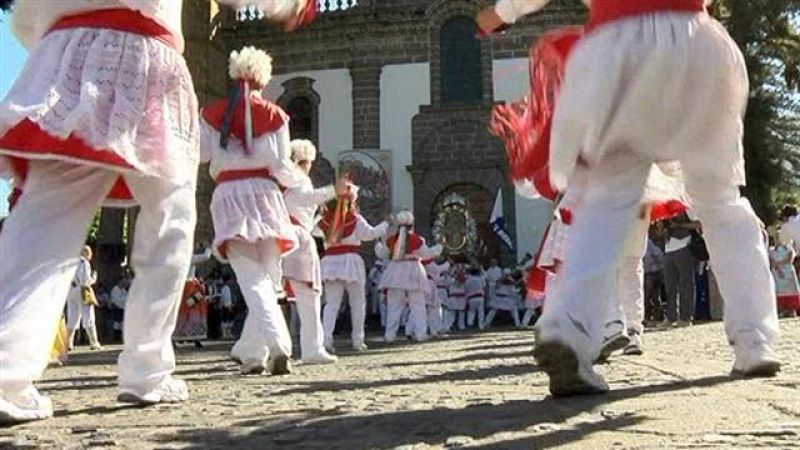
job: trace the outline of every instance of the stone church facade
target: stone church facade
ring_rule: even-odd
[[[533,252],[549,216],[549,205],[516,197],[507,179],[507,162],[501,143],[486,131],[491,108],[497,102],[519,98],[527,91],[527,54],[532,39],[554,26],[578,23],[584,19],[584,11],[578,0],[554,0],[544,11],[529,18],[502,35],[479,39],[473,17],[489,0],[321,0],[322,13],[314,25],[294,33],[283,33],[278,26],[249,18],[253,13],[238,13],[205,0],[192,0],[185,5],[184,26],[187,43],[186,55],[201,103],[227,94],[227,54],[247,44],[267,50],[273,57],[274,78],[265,95],[283,106],[291,115],[293,136],[314,140],[324,157],[315,169],[315,182],[331,180],[335,167],[355,173],[356,182],[366,186],[362,206],[366,215],[376,222],[386,213],[406,208],[414,210],[419,231],[443,243],[451,255],[482,259],[500,256],[509,263],[527,252]],[[506,224],[517,248],[512,252],[502,249],[487,224],[497,190],[503,190]],[[198,191],[198,240],[209,240],[213,232],[207,206],[214,187],[203,166]]]

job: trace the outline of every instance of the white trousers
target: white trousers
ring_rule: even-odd
[[[95,328],[95,309],[93,305],[88,305],[84,304],[80,295],[80,290],[76,288],[71,288],[67,300],[67,327],[70,331],[78,329],[80,324],[86,330]]]
[[[649,222],[649,216],[636,220],[636,225],[623,249],[623,254],[618,278],[616,307],[612,306],[612,310],[608,319],[608,323],[617,322],[622,323],[622,330],[631,331],[641,335],[644,330],[644,276],[643,259],[647,245]],[[617,331],[613,326],[603,334],[607,336]]]
[[[613,157],[608,157],[592,168],[586,197],[575,213],[575,220],[566,243],[564,268],[548,301],[540,326],[542,330],[555,321],[562,321],[568,317],[583,324],[593,339],[600,335],[606,318],[614,304],[618,274],[623,262],[623,245],[635,230],[635,220],[639,214],[642,192],[651,162],[632,152],[621,150]],[[725,321],[728,338],[732,342],[739,338],[766,341],[776,338],[778,331],[776,308],[766,248],[761,236],[761,225],[747,200],[740,197],[738,186],[718,182],[716,175],[694,166],[695,156],[681,161],[686,179],[687,192],[691,196],[695,210],[704,227],[704,233],[725,302]],[[686,150],[703,154],[705,158],[714,158],[717,153],[733,150],[710,146]]]
[[[480,297],[467,299],[467,308],[466,325],[470,327],[475,326],[476,315],[477,317],[477,325],[479,329],[484,329],[485,313],[484,298]]]
[[[441,300],[438,296],[434,294],[431,299],[430,303],[426,303],[427,321],[428,330],[430,335],[436,336],[442,332],[443,322],[443,317]]]
[[[409,310],[409,315],[405,327],[411,331],[410,335],[417,341],[425,340],[427,337],[427,321],[425,297],[424,292],[416,290],[412,291],[408,291],[399,289],[387,289],[387,322],[384,337],[387,342],[391,342],[395,340],[399,329],[403,313],[407,307]]]
[[[521,322],[521,326],[523,327],[527,327],[530,323],[536,313],[535,309],[526,308],[524,315]]]
[[[343,298],[345,290],[348,295],[351,317],[352,331],[351,336],[353,345],[363,344],[365,339],[365,325],[366,303],[364,285],[356,282],[347,282],[339,280],[326,280],[324,283],[325,304],[323,312],[323,318],[324,340],[326,345],[333,345],[334,340],[333,334]]]
[[[55,337],[55,327],[41,328],[39,324],[57,323],[61,316],[87,229],[96,211],[119,174],[115,171],[52,161],[32,161],[23,194],[16,208],[6,221],[0,240],[0,270],[0,390],[17,389],[39,378],[47,364],[49,352]],[[136,226],[137,240],[133,247],[132,262],[136,275],[131,287],[125,311],[123,349],[118,362],[119,386],[147,392],[174,372],[175,362],[171,339],[177,317],[178,307],[192,253],[192,240],[195,223],[195,184],[176,185],[166,179],[128,175],[126,179],[141,207]]]
[[[453,326],[457,324],[458,330],[464,330],[466,327],[466,311],[462,310],[453,310],[445,307],[443,314],[443,326],[442,331],[448,332],[452,330]]]
[[[240,339],[235,344],[231,353],[244,362],[258,362],[265,364],[270,354],[291,355],[292,346],[290,333],[277,299],[274,280],[281,281],[280,252],[275,240],[264,240],[253,243],[233,241],[228,242],[228,259],[235,273],[248,310]]]
[[[295,306],[300,322],[300,337],[301,359],[313,358],[321,354],[324,350],[324,337],[321,319],[321,301],[319,293],[312,288],[309,283],[292,280],[290,278],[289,282],[292,289],[295,294]]]

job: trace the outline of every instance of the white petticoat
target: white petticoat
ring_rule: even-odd
[[[131,33],[104,29],[75,28],[48,33],[29,55],[25,68],[0,106],[0,136],[25,119],[29,119],[50,135],[63,140],[72,135],[81,139],[94,150],[107,150],[120,157],[138,173],[166,177],[182,185],[195,177],[198,158],[198,106],[191,78],[182,55],[158,40]],[[120,166],[64,154],[17,152],[12,149],[0,149],[0,154],[29,158],[54,159],[110,167],[120,170]],[[11,176],[10,167],[6,158],[0,157],[0,175]]]
[[[676,13],[642,14],[600,26],[580,41],[569,58],[554,117],[550,165],[551,178],[556,188],[563,189],[575,165],[579,150],[590,167],[618,152],[632,152],[645,161],[681,161],[684,173],[714,184],[743,185],[745,181],[742,138],[743,128],[742,118],[748,95],[748,81],[743,58],[738,48],[721,25],[706,13]]]
[[[295,225],[298,241],[298,248],[282,260],[284,277],[290,279],[303,282],[311,283],[313,289],[321,293],[322,282],[321,275],[321,266],[315,242],[310,232],[301,226]]]
[[[501,310],[511,311],[519,308],[519,298],[517,297],[502,296],[494,295],[489,303],[490,308]]]
[[[366,283],[366,271],[363,259],[360,255],[353,253],[335,255],[324,255],[321,262],[321,275],[323,281],[340,281],[357,283],[363,287]]]
[[[399,260],[395,261],[390,261],[381,278],[379,285],[379,289],[400,289],[410,291],[417,291],[428,292],[431,287],[423,266],[418,260]]]
[[[282,193],[272,180],[264,178],[251,178],[221,183],[215,189],[211,200],[210,209],[215,231],[213,246],[216,256],[225,262],[224,245],[228,240],[239,240],[247,242],[256,242],[262,240],[275,239],[280,251],[285,255],[297,249],[298,245],[298,237],[294,226],[290,221]]]

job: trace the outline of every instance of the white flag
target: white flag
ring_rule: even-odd
[[[513,251],[513,242],[506,228],[503,212],[503,206],[502,189],[499,189],[496,196],[490,219],[490,223],[492,230],[503,243],[510,251]]]

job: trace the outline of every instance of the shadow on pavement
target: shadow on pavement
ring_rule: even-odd
[[[390,412],[367,415],[338,415],[325,417],[317,413],[298,418],[240,422],[225,428],[180,430],[177,435],[162,436],[159,442],[175,444],[194,449],[225,448],[314,448],[355,450],[378,448],[392,448],[413,444],[444,445],[451,436],[462,436],[472,440],[485,439],[498,433],[526,431],[538,425],[565,422],[570,418],[616,400],[700,387],[709,387],[731,381],[726,375],[659,385],[625,388],[613,391],[607,395],[558,399],[547,397],[540,400],[515,400],[497,404],[472,405],[460,409],[438,408],[423,410]],[[561,430],[556,429],[530,438],[494,443],[479,448],[546,448],[578,441],[593,433],[630,427],[648,420],[645,416],[622,416],[585,424]]]
[[[482,360],[497,360],[523,358],[533,358],[533,346],[528,350],[507,353],[501,352],[488,352],[472,354],[450,359],[446,359],[422,361],[410,361],[384,364],[384,367],[402,367],[434,364],[447,364],[471,362],[476,362]]]
[[[534,364],[520,364],[516,365],[496,366],[484,368],[453,371],[418,377],[395,378],[382,380],[349,382],[327,381],[300,382],[294,383],[295,387],[279,390],[274,394],[282,395],[307,394],[325,392],[337,392],[353,390],[364,390],[380,388],[391,386],[422,384],[445,382],[468,381],[491,379],[501,376],[507,376],[527,374],[539,371],[538,367]]]

